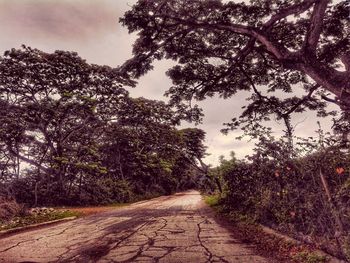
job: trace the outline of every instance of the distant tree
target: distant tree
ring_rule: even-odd
[[[196,128],[185,128],[187,129],[178,130],[180,135],[183,148],[182,147],[181,151],[189,160],[193,160],[193,162],[199,162],[203,167],[203,163],[202,159],[206,156],[206,147],[204,144],[205,137],[205,133],[203,130]]]
[[[162,188],[168,193],[182,187],[189,185],[194,175],[192,168],[198,166],[198,158],[203,158],[205,150],[203,143],[205,133],[199,129],[193,129],[177,130],[176,127],[185,116],[174,111],[172,107],[163,102],[150,100],[143,98],[130,98],[124,105],[118,113],[118,121],[111,123],[106,130],[107,131],[102,142],[104,159],[103,163],[116,178],[130,180],[135,187],[140,191],[146,191],[157,185]]]
[[[174,156],[174,146],[178,141],[176,134],[175,125],[178,123],[179,119],[169,106],[163,102],[150,100],[142,98],[128,98],[118,112],[118,117],[116,121],[109,124],[105,134],[101,143],[103,151],[104,160],[103,162],[113,173],[116,178],[130,180],[141,189],[144,185],[147,188],[155,184],[161,184],[159,181],[167,170],[165,166],[165,162],[170,162],[169,167]]]
[[[294,112],[302,112],[306,110],[317,110],[320,116],[326,116],[326,101],[335,102],[345,110],[350,109],[350,23],[349,14],[350,7],[348,1],[312,0],[297,1],[293,0],[252,0],[248,3],[243,2],[214,0],[153,0],[139,0],[132,10],[128,11],[120,21],[131,32],[138,32],[138,39],[134,42],[133,57],[120,68],[132,78],[137,78],[151,70],[153,60],[172,59],[178,63],[167,72],[175,85],[166,92],[171,98],[171,102],[175,104],[181,101],[201,100],[216,93],[225,98],[231,97],[241,90],[251,90],[250,104],[244,111],[239,120],[234,119],[228,125],[233,128],[240,124],[246,124],[248,129],[257,128],[256,124],[269,120],[269,115],[274,114],[277,120],[282,120],[286,126],[286,133],[289,137],[293,131],[290,115]],[[335,95],[335,99],[329,98],[329,92]]]

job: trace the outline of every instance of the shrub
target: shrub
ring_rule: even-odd
[[[316,241],[320,244],[325,245],[325,249],[332,254],[346,258],[347,244],[345,237],[350,236],[350,185],[349,181],[350,155],[335,147],[322,151],[313,153],[304,157],[284,159],[278,159],[279,155],[275,152],[276,158],[250,158],[251,162],[237,161],[234,166],[222,175],[225,180],[227,193],[223,201],[230,210],[246,215],[256,221],[310,242]],[[328,193],[326,193],[321,179],[320,170],[328,184]],[[344,232],[339,231],[340,221]],[[330,245],[335,243],[341,244],[337,247]],[[332,200],[328,199],[329,194]]]
[[[19,204],[14,200],[9,199],[4,197],[0,197],[0,221],[7,221],[11,219],[16,216],[24,215],[26,212],[25,208],[24,206]]]

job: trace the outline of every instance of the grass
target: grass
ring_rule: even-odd
[[[79,213],[80,216],[85,216],[99,213],[113,210],[117,208],[123,207],[129,205],[128,203],[122,203],[124,204],[116,203],[114,204],[112,204],[104,206],[98,206],[78,207],[63,207],[55,208],[56,210],[61,211],[69,211]]]
[[[81,216],[81,213],[78,211],[73,211],[67,210],[69,211],[55,211],[48,213],[44,214],[32,215],[28,215],[20,217],[16,217],[11,220],[12,221],[6,222],[0,222],[0,230],[6,230],[21,227],[27,226],[40,223],[56,220],[75,216]]]
[[[220,219],[222,219],[226,222],[228,222],[235,237],[240,240],[247,243],[254,244],[258,253],[264,256],[275,258],[278,262],[291,263],[324,263],[328,262],[328,258],[316,253],[314,248],[308,245],[298,244],[288,241],[280,237],[264,232],[260,225],[256,223],[253,219],[246,215],[233,211],[229,211],[220,200],[220,196],[216,195],[204,195],[204,201],[215,210]]]
[[[292,257],[292,258],[298,262],[313,263],[315,263],[326,262],[327,258],[324,256],[319,255],[313,252],[310,252],[308,253],[304,251],[297,253]]]
[[[209,206],[214,207],[219,205],[220,197],[219,195],[205,195],[204,198],[205,201]]]
[[[13,219],[7,222],[3,221],[2,223],[0,220],[0,230],[7,230],[36,224],[75,216],[76,217],[80,217],[99,213],[108,211],[113,210],[119,207],[123,207],[129,204],[120,204],[117,203],[104,206],[79,207],[61,207],[55,208],[54,212],[48,212],[44,214],[38,214],[14,217]]]

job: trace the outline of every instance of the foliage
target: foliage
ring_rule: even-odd
[[[324,256],[319,255],[315,253],[308,253],[304,251],[302,252],[300,252],[294,255],[293,258],[296,262],[314,263],[316,263],[327,262],[327,258]]]
[[[286,125],[286,133],[290,135],[293,130],[290,115],[294,112],[299,113],[314,109],[320,117],[330,114],[325,110],[326,101],[337,103],[346,110],[350,104],[350,91],[348,79],[350,67],[349,21],[348,17],[350,5],[345,0],[335,4],[328,0],[280,1],[256,0],[247,2],[211,0],[196,0],[192,1],[180,0],[158,0],[152,1],[140,0],[120,20],[123,25],[127,27],[130,33],[137,32],[138,38],[133,45],[133,57],[122,65],[121,70],[135,80],[152,69],[153,60],[172,59],[177,64],[167,72],[174,85],[166,92],[174,105],[182,101],[188,101],[191,108],[193,99],[200,100],[217,94],[224,98],[235,96],[241,91],[249,91],[248,104],[239,118],[235,116],[226,129],[234,129],[240,125],[249,131],[264,132],[261,123],[275,119],[283,121]],[[336,95],[335,100],[328,97],[330,93]]]
[[[336,255],[347,258],[346,251],[350,227],[349,192],[349,171],[350,157],[348,148],[344,148],[332,138],[323,137],[322,146],[318,145],[319,141],[312,139],[300,142],[301,148],[295,148],[294,152],[298,155],[289,155],[288,144],[282,139],[277,141],[272,138],[263,138],[256,146],[254,155],[248,157],[247,161],[235,161],[227,168],[228,161],[222,162],[220,166],[212,171],[226,171],[220,175],[224,177],[226,193],[223,201],[227,210],[239,217],[240,213],[251,220],[270,226],[308,242],[316,243]],[[301,155],[302,151],[309,154]]]
[[[214,207],[218,205],[220,201],[220,196],[218,195],[206,195],[204,198],[205,201],[209,206]]]
[[[22,205],[18,204],[15,200],[6,198],[4,197],[0,197],[0,222],[3,221],[8,220],[16,216],[19,216],[25,214],[25,207]]]
[[[131,98],[124,86],[133,86],[134,82],[124,77],[119,70],[104,66],[89,64],[73,52],[57,51],[51,54],[23,46],[22,48],[9,50],[0,59],[0,132],[1,182],[3,187],[20,202],[35,206],[39,204],[59,205],[64,204],[76,205],[80,204],[103,204],[115,202],[126,202],[147,194],[169,194],[177,190],[193,187],[196,183],[196,178],[204,176],[204,172],[197,169],[205,151],[203,144],[205,133],[199,129],[176,129],[181,121],[188,119],[188,111],[175,112],[172,106],[160,101],[155,101],[142,98]]]
[[[264,231],[260,225],[253,221],[251,217],[244,213],[232,210],[230,206],[221,198],[217,195],[205,196],[206,203],[214,208],[220,220],[228,221],[230,224],[232,232],[234,237],[240,240],[254,245],[256,251],[263,256],[269,257],[274,256],[272,257],[280,262],[288,262],[292,263],[296,262],[300,263],[317,262],[328,262],[328,258],[316,252],[314,247],[312,246],[300,244],[268,232]]]

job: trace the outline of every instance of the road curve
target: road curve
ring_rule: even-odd
[[[170,196],[165,196],[133,204],[129,206],[53,226],[26,232],[0,239],[0,262],[80,262],[84,263],[91,262],[155,262],[175,263],[227,262],[258,263],[268,262],[268,260],[254,254],[249,246],[238,241],[231,236],[230,232],[215,222],[213,216],[197,191],[188,191]]]

